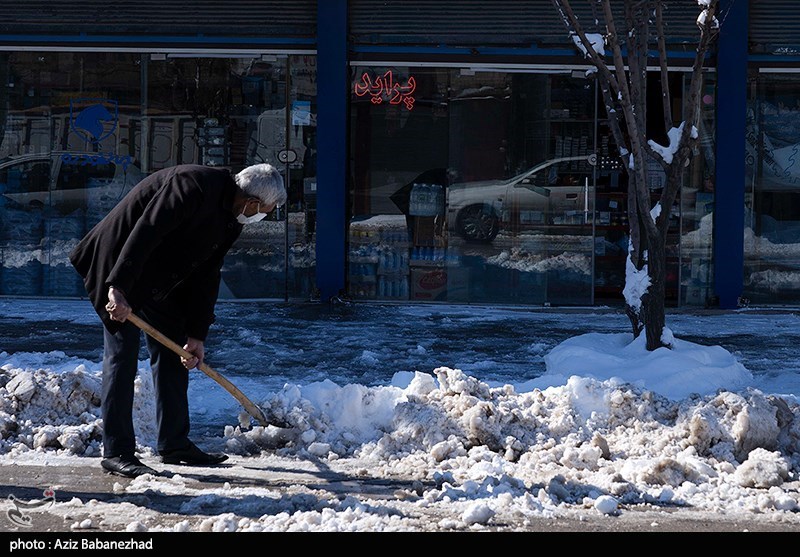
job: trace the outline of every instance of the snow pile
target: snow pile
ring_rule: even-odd
[[[772,292],[789,291],[796,290],[800,284],[800,272],[776,270],[777,269],[768,269],[770,270],[759,271],[751,273],[747,276],[745,284],[749,287],[755,290],[767,290]]]
[[[739,390],[752,383],[752,375],[732,354],[718,346],[703,346],[673,338],[670,348],[663,347],[652,351],[646,350],[646,337],[642,334],[635,339],[631,333],[620,333],[610,334],[590,333],[568,339],[552,350],[545,358],[548,371],[546,378],[552,376],[555,382],[562,383],[572,375],[600,378],[617,378],[621,381],[629,382],[659,393],[675,400],[698,394],[713,393],[720,384],[731,390]]]
[[[556,515],[563,506],[589,506],[608,514],[616,514],[618,505],[657,504],[687,505],[727,513],[731,502],[749,512],[800,510],[794,488],[782,489],[784,482],[797,477],[800,463],[800,407],[781,398],[746,390],[738,394],[729,391],[672,401],[654,392],[613,379],[603,381],[574,375],[562,386],[520,393],[510,386],[492,388],[456,369],[441,367],[431,375],[417,372],[405,389],[321,386],[310,386],[305,397],[297,398],[304,390],[293,386],[269,403],[274,412],[283,400],[285,415],[298,429],[283,439],[280,454],[310,454],[324,459],[353,459],[368,463],[371,474],[411,474],[421,482],[431,482],[436,486],[417,496],[428,505],[449,503],[463,507],[463,522],[485,524],[499,508],[511,506],[521,512]],[[281,444],[268,428],[227,427],[228,448],[257,447],[265,441],[270,450]],[[391,414],[375,411],[380,399],[394,407]],[[360,420],[348,424],[341,421],[345,409]]]
[[[75,363],[65,367],[61,362],[66,356],[61,352],[55,351],[48,354],[20,354],[11,356],[5,352],[0,353],[0,360],[5,362],[0,368],[0,453],[19,453],[31,450],[54,450],[60,453],[98,457],[102,441],[101,394],[102,372],[97,364],[91,362]],[[154,424],[155,408],[152,376],[145,362],[140,362],[140,372],[135,382],[134,420],[140,442],[153,445],[156,437]],[[29,360],[36,361],[39,367],[31,367]]]
[[[532,253],[519,248],[512,248],[510,252],[505,250],[498,254],[487,258],[489,264],[525,272],[532,272],[545,273],[549,271],[569,271],[578,273],[586,276],[591,275],[591,258],[579,253],[564,252],[560,254],[547,257],[543,254]]]
[[[301,480],[290,494],[279,494],[264,484],[202,488],[191,478],[141,476],[118,490],[130,497],[152,491],[185,495],[179,514],[201,516],[197,521],[163,525],[149,524],[145,511],[127,516],[127,529],[166,528],[211,531],[397,531],[428,528],[413,521],[419,516],[439,516],[436,529],[479,529],[498,524],[524,524],[528,518],[556,518],[588,512],[615,515],[632,506],[689,507],[716,513],[770,513],[778,517],[800,511],[797,486],[800,473],[800,405],[793,398],[767,394],[747,386],[751,374],[721,347],[704,347],[673,338],[673,348],[646,352],[641,341],[626,334],[589,334],[570,338],[546,354],[547,373],[523,384],[492,386],[455,368],[439,367],[432,372],[398,372],[389,385],[368,387],[360,384],[338,385],[328,379],[306,385],[288,384],[258,404],[280,426],[254,427],[245,415],[221,425],[221,442],[234,459],[292,458],[299,471],[306,462],[332,470],[346,468],[351,476],[405,482],[392,501],[366,500],[352,495],[321,497]],[[30,368],[23,358],[3,354],[1,453],[16,459],[36,452],[97,456],[100,442],[99,371],[88,364]],[[153,452],[154,439],[153,389],[143,362],[136,393],[136,419],[141,453]],[[91,502],[83,507],[98,518],[109,515],[103,503]]]
[[[8,268],[21,268],[31,263],[41,263],[44,254],[40,248],[33,249],[26,246],[17,249],[9,248],[3,250],[3,255],[2,266]]]
[[[773,243],[767,237],[756,235],[752,228],[746,227],[744,235],[744,249],[745,255],[750,257],[782,260],[787,259],[794,259],[800,256],[800,243]]]

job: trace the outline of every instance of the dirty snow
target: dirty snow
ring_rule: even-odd
[[[546,372],[515,383],[494,381],[486,368],[478,372],[482,379],[450,365],[394,373],[386,384],[338,383],[326,378],[288,383],[255,400],[270,417],[279,418],[289,427],[257,426],[241,410],[229,413],[213,435],[198,441],[205,446],[215,444],[232,456],[231,481],[201,489],[195,476],[145,476],[116,483],[113,491],[123,498],[117,503],[73,499],[58,501],[50,512],[61,512],[76,530],[115,523],[126,531],[368,531],[477,530],[513,523],[521,529],[533,518],[553,519],[591,514],[617,516],[637,507],[691,508],[719,515],[763,515],[800,524],[800,414],[794,377],[785,384],[795,390],[763,391],[736,355],[720,347],[673,338],[673,348],[649,352],[627,332],[577,334],[549,348],[535,342],[528,350],[532,359],[543,353]],[[102,423],[100,408],[101,362],[67,356],[62,352],[14,352],[14,346],[2,346],[0,352],[0,464],[29,463],[99,466]],[[322,501],[303,480],[283,492],[248,481],[235,482],[236,474],[271,468],[277,461],[283,467],[307,468],[311,463],[365,478],[402,479],[410,485],[388,500],[350,495]],[[155,451],[154,394],[147,360],[142,360],[136,386],[135,418],[141,459],[161,470]],[[178,521],[155,522],[146,504],[134,504],[151,491],[183,496]],[[382,366],[367,327],[362,338],[362,366]],[[412,516],[438,517],[432,524]],[[220,399],[230,396],[217,388]]]

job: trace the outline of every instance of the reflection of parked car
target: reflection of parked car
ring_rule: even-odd
[[[452,184],[448,186],[448,221],[450,229],[466,240],[474,242],[490,242],[497,236],[504,218],[512,210],[525,213],[527,222],[545,224],[550,223],[557,213],[561,219],[566,211],[587,211],[586,185],[582,180],[560,185],[556,179],[558,175],[568,173],[555,166],[565,163],[570,166],[590,163],[591,157],[582,156],[560,158],[546,161],[511,178]],[[582,172],[573,170],[574,175]]]
[[[123,156],[53,151],[54,152],[21,155],[0,161],[0,193],[6,205],[14,205],[19,208],[43,207],[48,206],[64,214],[80,209],[107,212],[135,185],[144,177],[140,170],[130,162],[130,157]]]

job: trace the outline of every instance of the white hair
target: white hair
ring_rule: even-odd
[[[286,190],[283,182],[283,178],[278,170],[270,164],[257,164],[245,168],[235,175],[234,179],[236,183],[244,193],[248,196],[259,198],[266,204],[270,205],[281,206],[286,202],[287,196]]]

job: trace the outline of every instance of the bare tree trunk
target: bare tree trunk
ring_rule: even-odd
[[[650,283],[647,292],[643,297],[641,314],[643,319],[647,350],[654,350],[665,345],[662,339],[665,322],[665,283],[666,273],[665,264],[666,260],[665,247],[665,242],[663,238],[648,238],[652,241],[648,245],[648,272]]]
[[[628,212],[631,238],[630,263],[639,272],[647,271],[649,286],[640,300],[626,300],[625,312],[630,321],[635,337],[645,330],[647,350],[654,350],[669,343],[664,340],[666,279],[666,241],[672,207],[680,189],[684,165],[688,161],[697,140],[696,127],[699,116],[699,94],[705,57],[712,37],[718,29],[717,10],[718,0],[699,3],[701,12],[697,22],[700,32],[688,96],[684,103],[683,121],[676,131],[674,126],[669,86],[665,28],[663,17],[663,0],[624,0],[624,35],[619,35],[610,0],[589,0],[593,16],[597,18],[597,7],[601,5],[606,28],[605,43],[613,55],[610,64],[605,60],[605,52],[599,54],[585,33],[568,0],[552,0],[572,39],[596,69],[613,135],[628,174]],[[647,138],[647,70],[650,46],[653,42],[657,47],[662,89],[662,121],[672,144],[661,149]],[[660,206],[655,212],[646,178],[648,159],[653,159],[660,163],[667,175],[667,182],[657,202]],[[627,47],[626,59],[622,53],[621,42]]]

